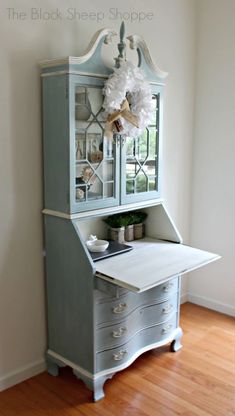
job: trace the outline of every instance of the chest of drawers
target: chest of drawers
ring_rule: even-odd
[[[142,352],[173,340],[178,325],[179,307],[179,281],[180,277],[175,277],[169,281],[142,293],[136,294],[129,291],[125,291],[119,295],[119,298],[110,295],[106,296],[99,293],[95,293],[95,343],[96,355],[95,364],[97,372],[112,371],[116,371],[124,368],[131,364]]]

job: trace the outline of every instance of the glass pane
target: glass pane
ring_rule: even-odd
[[[103,185],[100,179],[95,175],[94,174],[92,186],[91,185],[88,191],[88,195],[87,199],[90,200],[99,199],[103,197]]]
[[[128,161],[126,165],[126,178],[128,179],[137,177],[136,176],[136,174],[140,168],[139,165],[135,159],[133,159],[133,161],[128,160]]]
[[[149,181],[149,191],[153,191],[156,190],[156,177],[152,177],[152,179],[150,176]]]
[[[150,124],[140,136],[135,138],[127,137],[126,142],[126,194],[150,192],[157,190],[158,165],[159,135],[159,103],[160,95],[156,94],[152,96],[153,104],[152,118]]]
[[[152,96],[153,104],[153,109],[150,125],[156,126],[157,124],[157,119],[158,103],[158,95],[154,95]]]
[[[157,154],[158,135],[156,128],[154,128],[150,127],[151,128],[148,128],[149,146],[149,154],[150,158],[155,158],[155,157]]]
[[[76,159],[77,161],[86,159],[86,146],[85,133],[76,133],[75,149],[76,153]]]
[[[114,183],[112,182],[108,182],[110,183],[104,183],[104,198],[108,198],[113,196],[114,194]]]
[[[156,159],[148,159],[144,165],[143,166],[143,170],[147,176],[157,175],[156,174]]]
[[[87,154],[89,162],[94,163],[99,163],[103,160],[102,143],[102,131],[99,133],[88,133],[87,131],[86,138]]]
[[[102,164],[98,167],[96,171],[102,179],[105,182],[114,180],[114,160],[110,160],[108,159],[109,160],[104,160]]]
[[[101,145],[101,149],[103,152],[104,158],[113,158],[113,141],[111,139],[104,136],[103,139],[103,141]]]
[[[144,161],[148,155],[148,134],[147,130],[145,130],[140,137],[136,139],[136,147],[135,154],[139,161]]]
[[[75,119],[79,121],[86,121],[90,118],[91,114],[92,111],[90,102],[89,97],[88,89],[80,86],[76,88],[75,95]]]
[[[135,150],[134,152],[135,146],[135,142],[134,138],[130,137],[127,137],[126,140],[126,151],[127,159],[132,159],[135,155]]]
[[[135,191],[134,186],[135,188],[135,184],[133,180],[127,180],[126,183],[126,193],[129,194],[133,194]]]
[[[148,190],[147,183],[147,177],[143,174],[142,173],[138,175],[136,179],[136,192],[138,193],[142,192],[146,192]]]
[[[76,189],[75,194],[76,200],[81,201],[86,199],[88,191],[93,184],[95,179],[93,170],[89,165],[80,163],[76,167]]]
[[[82,86],[75,86],[75,97],[74,101],[75,109],[75,154],[76,164],[75,197],[77,202],[85,202],[96,199],[114,197],[115,164],[114,155],[114,144],[112,139],[108,139],[105,135],[105,123],[102,105],[103,99],[102,88]]]

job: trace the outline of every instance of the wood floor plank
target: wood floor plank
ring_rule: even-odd
[[[115,375],[112,380],[107,381],[104,387],[106,397],[97,403],[92,403],[92,394],[86,387],[82,381],[77,379],[68,368],[61,369],[59,377],[53,377],[47,374],[43,373],[5,391],[0,393],[0,416],[130,416],[235,416],[235,319],[219,313],[188,303],[181,306],[181,325],[184,331],[183,348],[176,353],[169,352],[169,347],[165,346],[148,352],[139,357],[129,368]]]

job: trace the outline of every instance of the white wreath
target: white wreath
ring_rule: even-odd
[[[111,114],[115,111],[119,110],[128,93],[128,99],[130,106],[131,113],[138,117],[138,128],[133,125],[122,117],[120,117],[124,129],[121,133],[131,137],[139,136],[150,123],[152,117],[153,105],[152,94],[150,86],[146,80],[145,80],[143,71],[132,63],[127,61],[122,63],[121,68],[115,68],[113,73],[106,82],[103,91],[105,96],[103,106],[107,114]]]

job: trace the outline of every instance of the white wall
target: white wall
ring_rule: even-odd
[[[235,203],[235,165],[234,161],[235,151],[235,136],[234,132],[235,112],[235,50],[234,46],[235,32],[235,0],[201,0],[199,3],[197,28],[198,32],[197,61],[195,138],[193,152],[192,212],[192,224],[191,243],[202,248],[221,254],[223,259],[207,267],[201,269],[191,275],[189,287],[190,299],[195,302],[227,313],[235,315],[234,246],[235,225],[234,221]]]
[[[44,59],[81,54],[95,31],[105,26],[119,30],[120,20],[112,21],[106,17],[102,22],[57,20],[57,21],[34,20],[30,18],[30,2],[25,0],[1,0],[0,27],[0,138],[1,142],[0,163],[1,196],[0,211],[0,335],[0,389],[43,369],[46,343],[43,260],[42,254],[43,242],[41,208],[42,210],[42,165],[41,142],[40,86],[38,62]],[[137,33],[143,35],[152,53],[153,58],[162,69],[169,72],[165,96],[164,193],[169,210],[178,225],[183,236],[187,241],[189,234],[189,198],[193,118],[194,42],[194,0],[138,0],[135,4],[135,10],[154,12],[153,20],[140,23],[126,22],[128,34]],[[107,13],[109,7],[118,7],[123,11],[133,11],[132,0],[113,1],[101,0],[97,4],[91,0],[79,4],[77,1],[40,0],[32,3],[32,7],[40,7],[46,10],[58,7],[63,12],[68,7],[75,7],[81,11],[102,11]],[[8,19],[6,7],[14,7],[15,11],[27,13],[24,20]]]

